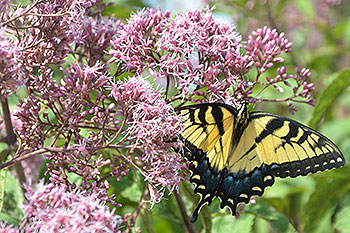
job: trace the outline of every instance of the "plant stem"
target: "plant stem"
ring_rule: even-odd
[[[6,140],[5,140],[9,147],[11,147],[15,145],[17,140],[16,141],[16,136],[14,132],[11,118],[11,114],[9,108],[7,97],[1,95],[0,98],[5,126],[6,134]],[[19,182],[20,183],[23,191],[25,191],[23,188],[24,187],[22,184],[26,183],[26,179],[24,173],[23,168],[20,162],[14,164],[15,168]]]
[[[12,126],[11,116],[9,108],[7,99],[6,97],[1,95],[0,98],[2,108],[4,123],[5,123],[6,137],[6,143],[10,146],[15,144],[16,142],[16,136],[13,130],[13,124]]]
[[[195,233],[195,231],[193,225],[190,221],[189,216],[187,214],[185,206],[182,199],[180,195],[175,191],[174,194],[177,202],[180,209],[180,210],[182,217],[183,218],[187,229],[189,233]]]

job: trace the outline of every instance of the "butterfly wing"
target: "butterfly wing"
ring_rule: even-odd
[[[251,123],[255,125],[257,135],[255,139],[259,155],[262,159],[264,163],[270,166],[275,176],[282,177],[294,177],[307,174],[334,168],[339,168],[345,164],[345,160],[341,152],[333,142],[323,135],[316,131],[308,127],[288,118],[273,114],[264,112],[251,112]]]
[[[273,184],[274,180],[269,171],[264,165],[260,157],[257,156],[255,141],[255,131],[251,126],[249,130],[244,130],[245,126],[239,126],[238,111],[230,106],[223,104],[207,104],[193,105],[179,109],[179,113],[183,116],[184,126],[183,136],[185,140],[184,155],[191,161],[190,168],[192,175],[190,180],[195,186],[194,192],[200,194],[200,200],[193,214],[191,221],[193,222],[197,219],[200,209],[206,204],[210,205],[214,197],[219,197],[221,201],[221,208],[228,206],[235,215],[237,203],[242,202],[248,203],[252,195],[262,195],[264,188]],[[239,154],[233,152],[239,150]],[[241,137],[245,139],[240,142]]]
[[[206,155],[212,168],[218,171],[221,171],[225,165],[224,163],[229,155],[231,137],[233,133],[234,129],[235,116],[237,115],[237,111],[233,108],[227,108],[223,105],[219,104],[201,104],[199,105],[195,105],[182,108],[179,111],[184,120],[184,130],[182,135],[186,139],[187,143],[192,145],[192,148],[203,151]]]

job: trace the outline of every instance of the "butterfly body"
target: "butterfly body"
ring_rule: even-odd
[[[248,112],[246,104],[238,110],[226,104],[212,103],[207,103],[182,107],[178,111],[183,118],[184,124],[183,136],[185,140],[184,154],[191,162],[190,169],[192,173],[190,180],[195,186],[194,192],[200,194],[201,198],[193,214],[191,221],[194,222],[198,217],[200,209],[206,204],[210,205],[213,199],[217,196],[221,201],[221,208],[228,206],[234,216],[236,212],[236,208],[239,203],[248,203],[252,196],[261,196],[267,186],[272,186],[274,182],[274,177],[294,177],[343,166],[346,162],[341,152],[329,139],[308,127],[288,118],[265,112]]]

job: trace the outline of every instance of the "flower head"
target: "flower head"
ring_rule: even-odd
[[[27,195],[28,203],[24,207],[30,227],[32,230],[40,232],[117,232],[121,223],[120,216],[117,215],[101,202],[96,195],[85,192],[71,191],[67,191],[64,187],[47,184],[41,182],[37,185],[37,189],[35,192],[30,186],[27,190]]]
[[[284,59],[277,56],[284,52],[289,53],[293,44],[289,40],[284,37],[284,33],[278,33],[276,29],[271,30],[271,29],[265,26],[264,28],[260,28],[255,31],[253,31],[251,36],[249,36],[248,41],[248,45],[244,47],[247,51],[247,55],[254,61],[259,73],[264,73],[268,69],[273,67],[275,63],[283,63]]]
[[[137,74],[141,74],[146,64],[152,64],[157,61],[152,57],[153,50],[152,50],[154,41],[163,30],[163,26],[170,16],[169,10],[163,13],[159,10],[155,10],[148,8],[140,11],[132,15],[128,21],[128,24],[121,24],[119,29],[112,43],[113,49],[109,52],[113,57],[112,61],[117,62],[120,64],[125,64],[126,70],[135,70]]]
[[[0,30],[0,94],[5,95],[10,93],[17,88],[17,86],[23,83],[23,79],[22,74],[21,67],[18,61],[18,55],[19,51],[17,45],[5,34],[6,27],[1,27]]]
[[[144,153],[136,158],[144,162],[144,168],[147,173],[145,179],[163,187],[170,185],[174,187],[185,178],[184,170],[187,167],[182,158],[169,150],[169,141],[177,137],[181,130],[181,119],[176,115],[172,106],[166,103],[160,91],[154,90],[150,84],[145,81],[142,77],[133,77],[126,81],[119,81],[113,88],[112,94],[127,121],[128,128],[124,133],[128,141],[136,147],[141,147]],[[173,145],[178,144],[180,142],[174,142]]]
[[[112,94],[118,105],[124,112],[126,116],[130,119],[128,123],[129,127],[126,134],[130,135],[128,139],[144,145],[147,145],[151,148],[157,148],[157,146],[162,146],[164,143],[173,138],[180,132],[180,118],[176,115],[172,106],[166,103],[160,91],[154,90],[150,84],[145,81],[142,77],[133,77],[126,81],[117,83],[113,88]]]

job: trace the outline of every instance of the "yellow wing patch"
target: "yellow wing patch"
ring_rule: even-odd
[[[248,124],[247,128],[243,132],[239,141],[234,151],[231,151],[227,161],[226,166],[231,172],[238,173],[247,174],[257,167],[260,167],[263,162],[259,153],[256,147],[255,139],[256,135],[256,130],[254,124]]]

